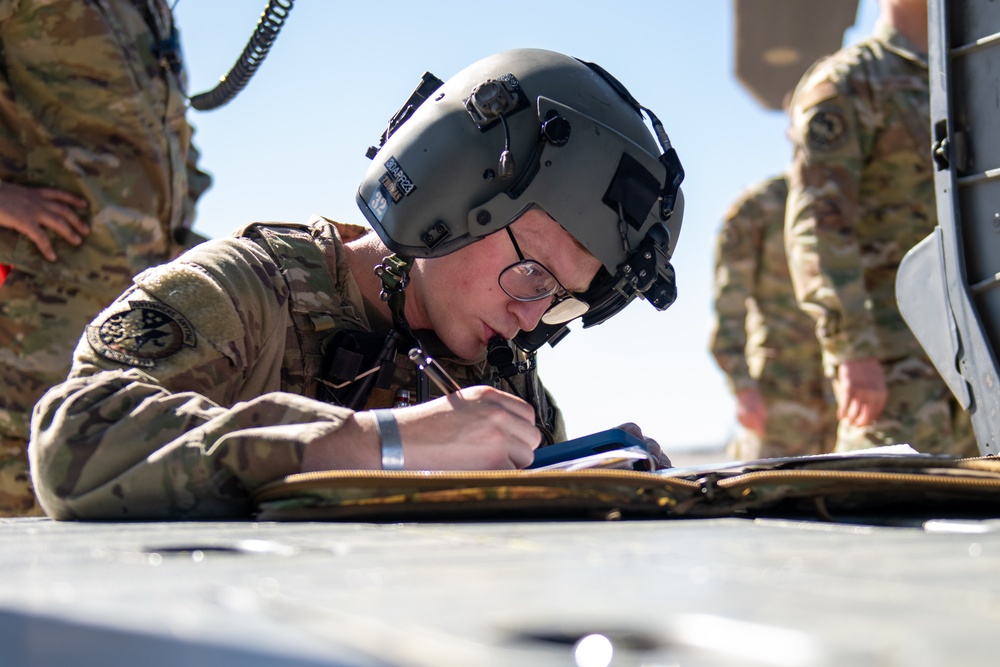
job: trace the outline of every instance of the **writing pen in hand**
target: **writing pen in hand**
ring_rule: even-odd
[[[417,367],[426,374],[443,393],[448,394],[458,391],[462,388],[440,365],[437,361],[430,356],[423,353],[420,347],[411,349],[408,355],[410,360],[416,363]]]

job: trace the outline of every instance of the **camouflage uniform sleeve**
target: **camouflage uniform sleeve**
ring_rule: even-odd
[[[715,315],[710,340],[710,349],[718,364],[725,374],[733,392],[756,388],[756,381],[751,377],[746,359],[747,336],[746,332],[747,300],[754,296],[762,242],[761,211],[752,197],[743,197],[727,212],[717,239],[715,255],[714,290]]]
[[[24,174],[27,169],[25,146],[18,129],[17,112],[17,101],[11,88],[5,68],[0,68],[0,175]],[[3,24],[15,10],[19,0],[0,0],[0,31],[3,27]],[[0,56],[3,56],[4,46],[0,35]]]
[[[816,322],[816,334],[822,345],[826,362],[835,366],[846,360],[877,355],[877,339],[870,296],[864,284],[860,247],[856,230],[859,217],[859,184],[866,155],[873,136],[873,114],[865,110],[863,96],[844,90],[821,70],[801,83],[792,101],[790,134],[794,147],[794,159],[789,174],[789,194],[786,213],[785,241],[790,272],[799,304]]]
[[[95,319],[77,348],[69,380],[51,389],[36,406],[29,449],[37,495],[47,514],[58,519],[162,519],[246,517],[250,512],[249,495],[261,484],[301,470],[301,457],[306,444],[339,428],[352,412],[311,399],[278,391],[287,327],[287,291],[276,268],[256,246],[229,239],[203,244],[176,262],[139,274],[134,287]]]

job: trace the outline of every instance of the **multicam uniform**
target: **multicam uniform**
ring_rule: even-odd
[[[0,0],[0,179],[22,185],[58,188],[85,198],[90,206],[84,216],[92,231],[79,249],[54,238],[58,262],[49,264],[27,238],[12,230],[0,228],[0,264],[14,267],[0,289],[0,459],[0,514],[38,513],[28,482],[25,453],[31,407],[47,388],[66,377],[74,345],[85,325],[127,287],[133,274],[174,257],[197,237],[186,230],[192,221],[194,200],[209,186],[210,178],[195,168],[196,154],[190,143],[191,129],[186,121],[183,73],[172,71],[163,61],[171,54],[160,45],[172,35],[172,17],[166,0],[94,0]]]
[[[768,180],[745,192],[727,213],[717,240],[715,272],[715,319],[709,347],[735,393],[749,389],[760,391],[767,411],[764,435],[748,431],[730,443],[729,456],[738,459],[815,454],[833,450],[836,431],[836,417],[829,382],[824,378],[819,345],[814,334],[812,320],[798,308],[788,271],[783,238],[785,204],[788,191],[784,176]]]
[[[817,63],[802,79],[791,102],[791,134],[795,147],[786,220],[786,241],[790,267],[799,303],[814,319],[830,375],[845,361],[873,356],[881,362],[890,395],[883,414],[874,424],[860,429],[841,422],[837,446],[840,451],[893,443],[908,443],[920,451],[976,454],[971,425],[900,316],[895,297],[895,278],[902,255],[934,229],[936,218],[929,123],[928,69],[925,57],[889,25],[880,23],[872,37]]]
[[[311,227],[262,225],[248,227],[244,237],[208,241],[171,263],[145,271],[135,278],[133,287],[96,318],[77,347],[69,379],[47,392],[36,408],[29,451],[36,489],[46,512],[56,518],[216,518],[249,516],[249,493],[262,484],[299,471],[305,444],[340,428],[352,410],[311,398],[321,390],[323,369],[345,334],[376,332],[380,342],[391,326],[365,304],[338,235],[358,230],[319,219]],[[401,348],[395,356],[396,369],[387,386],[371,393],[366,408],[390,407],[397,388],[414,389],[415,368]],[[560,416],[539,384],[528,389],[522,382],[517,393],[532,398],[544,424],[559,439],[565,438]],[[485,363],[471,364],[439,358],[460,385],[495,384]],[[423,332],[416,333],[429,349]]]

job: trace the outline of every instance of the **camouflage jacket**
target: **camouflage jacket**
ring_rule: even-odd
[[[210,177],[195,166],[197,155],[191,144],[192,131],[185,117],[185,83],[178,50],[176,73],[163,62],[167,56],[159,46],[172,35],[173,23],[167,0],[91,0],[0,0],[0,179],[24,185],[54,187],[79,195],[89,202],[90,237],[77,249],[51,234],[60,261],[50,265],[28,239],[12,230],[0,229],[0,263],[100,290],[114,289],[108,300],[123,291],[133,274],[176,255],[194,240],[186,231],[193,219],[194,201],[209,185]]]
[[[784,244],[784,211],[788,191],[785,177],[778,176],[751,188],[740,197],[727,212],[717,239],[714,280],[715,319],[709,347],[734,391],[755,387],[760,365],[766,358],[778,358],[810,364],[818,357],[819,345],[814,334],[813,321],[798,307],[788,270]]]
[[[254,225],[244,230],[245,236],[208,241],[174,261],[136,275],[134,286],[96,318],[77,347],[69,379],[49,391],[36,406],[29,449],[36,492],[45,511],[54,518],[217,518],[249,515],[249,493],[262,484],[299,471],[305,444],[339,428],[352,410],[315,399],[325,345],[341,330],[388,333],[389,323],[367,307],[348,265],[339,233],[355,234],[358,229],[317,218],[311,226]],[[389,388],[373,391],[366,408],[390,407],[397,388],[414,389],[415,368],[401,349]],[[439,359],[462,386],[493,383],[486,364]],[[561,419],[552,407],[552,428],[562,437]],[[303,252],[302,242],[314,244],[318,251]]]
[[[902,319],[895,301],[895,276],[903,254],[935,228],[936,215],[930,142],[927,59],[888,25],[881,22],[872,37],[819,62],[801,79],[791,102],[791,137],[795,146],[794,164],[789,173],[789,196],[786,217],[786,241],[790,268],[798,300],[817,322],[817,334],[823,344],[825,363],[832,367],[847,359],[874,356],[886,361],[924,353]]]

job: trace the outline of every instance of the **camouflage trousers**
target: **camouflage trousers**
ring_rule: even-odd
[[[818,351],[814,363],[768,359],[763,362],[756,380],[767,411],[764,434],[760,435],[746,429],[729,444],[727,454],[732,459],[741,460],[817,454],[832,451],[835,443],[837,425],[835,405],[830,381],[824,377]]]
[[[856,427],[842,422],[838,429],[836,451],[849,451],[883,445],[906,444],[921,452],[962,456],[978,456],[979,452],[969,414],[962,409],[931,363],[923,358],[910,357],[882,363],[888,389],[888,401],[880,418],[868,426]]]
[[[76,285],[54,284],[14,269],[0,286],[0,422],[0,517],[39,513],[29,481],[26,452],[31,412],[35,403],[47,389],[65,379],[71,363],[72,353],[84,329],[98,312],[118,294],[111,296],[94,294]]]

